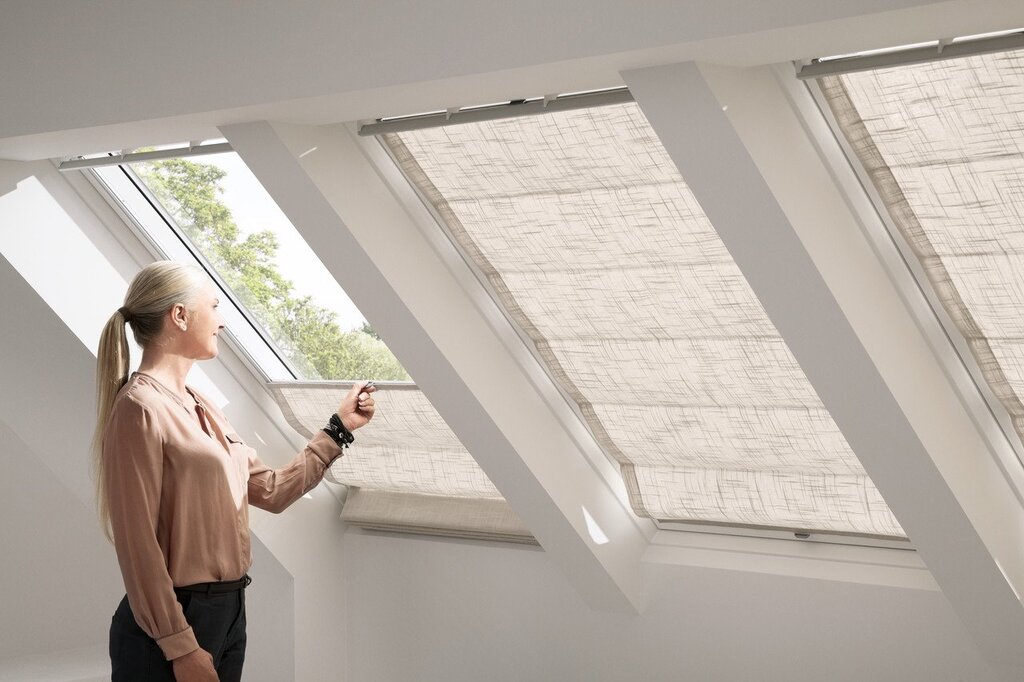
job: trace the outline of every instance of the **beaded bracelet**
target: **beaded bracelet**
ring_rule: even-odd
[[[339,447],[346,448],[354,441],[354,436],[343,424],[339,416],[336,413],[331,416],[328,426],[322,429],[326,433],[330,436]]]

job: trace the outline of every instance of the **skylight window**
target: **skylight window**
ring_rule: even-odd
[[[893,224],[919,261],[941,305],[964,340],[981,376],[979,384],[988,386],[998,408],[1004,409],[1017,436],[1024,434],[1024,176],[1024,50],[980,55],[932,63],[875,70],[821,79],[821,87],[841,129],[873,183]]]
[[[237,305],[222,306],[229,330],[261,368],[286,420],[308,439],[323,425],[323,415],[336,410],[338,397],[347,390],[344,380],[370,378],[378,381],[378,412],[361,437],[360,456],[339,458],[326,474],[328,480],[351,487],[343,515],[350,523],[375,528],[536,543],[529,532],[408,375],[235,153],[134,163],[130,167],[104,166],[92,171],[120,207],[129,214],[163,257],[203,262]]]
[[[618,462],[635,511],[655,519],[903,537],[903,532],[840,433],[635,103],[383,135],[382,140],[466,257],[474,263],[501,306],[532,342],[553,379],[577,407],[599,443]]]
[[[152,206],[173,229],[174,235],[149,233],[167,257],[178,257],[183,245],[212,271],[232,294],[241,314],[227,320],[229,331],[237,332],[250,325],[259,333],[242,338],[255,359],[262,354],[252,346],[267,345],[271,353],[289,372],[284,377],[269,358],[260,363],[266,376],[271,379],[344,380],[371,378],[380,381],[410,381],[410,377],[238,156],[232,152],[185,159],[176,158],[130,164],[130,170],[112,168],[95,171],[141,224],[146,222],[137,215]]]

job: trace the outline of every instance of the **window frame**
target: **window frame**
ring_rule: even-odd
[[[462,250],[451,236],[431,203],[405,175],[388,147],[378,135],[359,136],[354,124],[348,128],[362,152],[423,233],[451,264],[451,270],[468,291],[485,292],[486,302],[479,294],[471,297],[523,366],[531,360],[539,367],[548,383],[555,389],[571,414],[552,406],[569,431],[574,432],[582,427],[591,443],[582,448],[588,455],[589,462],[602,476],[626,508],[631,508],[624,482],[614,463],[597,443],[579,408],[552,377],[531,339],[498,302],[496,294],[472,259]],[[805,537],[791,530],[714,522],[661,520],[651,518],[659,532],[679,534],[715,535],[736,538],[845,545],[868,548],[916,551],[910,539],[874,535],[821,531],[812,531]],[[509,335],[498,332],[498,325],[511,327],[522,346],[514,350],[509,342]],[[529,360],[521,356],[524,351],[530,355]]]
[[[222,293],[221,303],[229,309],[223,311],[230,322],[232,317],[243,325],[227,326],[222,334],[249,370],[265,384],[274,381],[301,380],[274,342],[201,253],[192,243],[144,183],[128,165],[120,165],[86,169],[82,173],[98,192],[117,213],[154,259],[169,259],[192,264],[202,268]],[[141,203],[137,206],[129,206],[120,198],[119,189],[127,196],[133,191],[137,193]],[[167,251],[162,244],[173,244],[176,248],[174,254]],[[272,375],[276,370],[281,376]]]
[[[404,174],[385,143],[377,136],[359,136],[357,125],[353,123],[347,126],[357,146],[429,242],[449,265],[449,269],[474,302],[478,310],[489,322],[496,335],[503,340],[505,346],[542,393],[546,395],[550,392],[542,389],[540,384],[557,392],[557,402],[548,400],[552,410],[565,425],[568,432],[575,433],[583,429],[587,442],[580,438],[581,449],[588,454],[589,463],[599,474],[626,509],[631,509],[627,489],[614,464],[599,446],[577,405],[552,378],[532,340],[497,302],[497,295],[477,266],[452,239],[432,204]]]
[[[861,227],[862,233],[872,246],[884,270],[901,294],[903,302],[921,331],[957,393],[962,407],[988,442],[997,464],[1018,500],[1024,505],[1024,444],[1014,428],[1008,413],[991,389],[966,341],[941,303],[912,249],[893,221],[885,204],[834,116],[816,79],[798,80],[793,75],[794,62],[775,65],[775,75],[808,136]]]

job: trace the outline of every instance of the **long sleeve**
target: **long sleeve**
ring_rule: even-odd
[[[104,476],[116,552],[131,609],[141,629],[156,641],[168,661],[197,650],[199,645],[175,595],[164,554],[158,541],[158,522],[163,481],[164,445],[160,424],[149,409],[133,399],[123,399],[116,405],[106,429],[103,442]]]
[[[318,431],[302,451],[296,455],[290,463],[282,468],[272,469],[260,460],[254,449],[250,448],[248,458],[249,477],[247,493],[250,504],[274,513],[280,513],[321,481],[326,470],[335,459],[342,455],[343,450],[324,431]]]

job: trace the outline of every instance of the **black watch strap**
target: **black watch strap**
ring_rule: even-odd
[[[339,447],[346,448],[354,441],[354,436],[343,424],[339,416],[336,413],[331,416],[328,426],[322,429],[325,432],[332,438]]]

